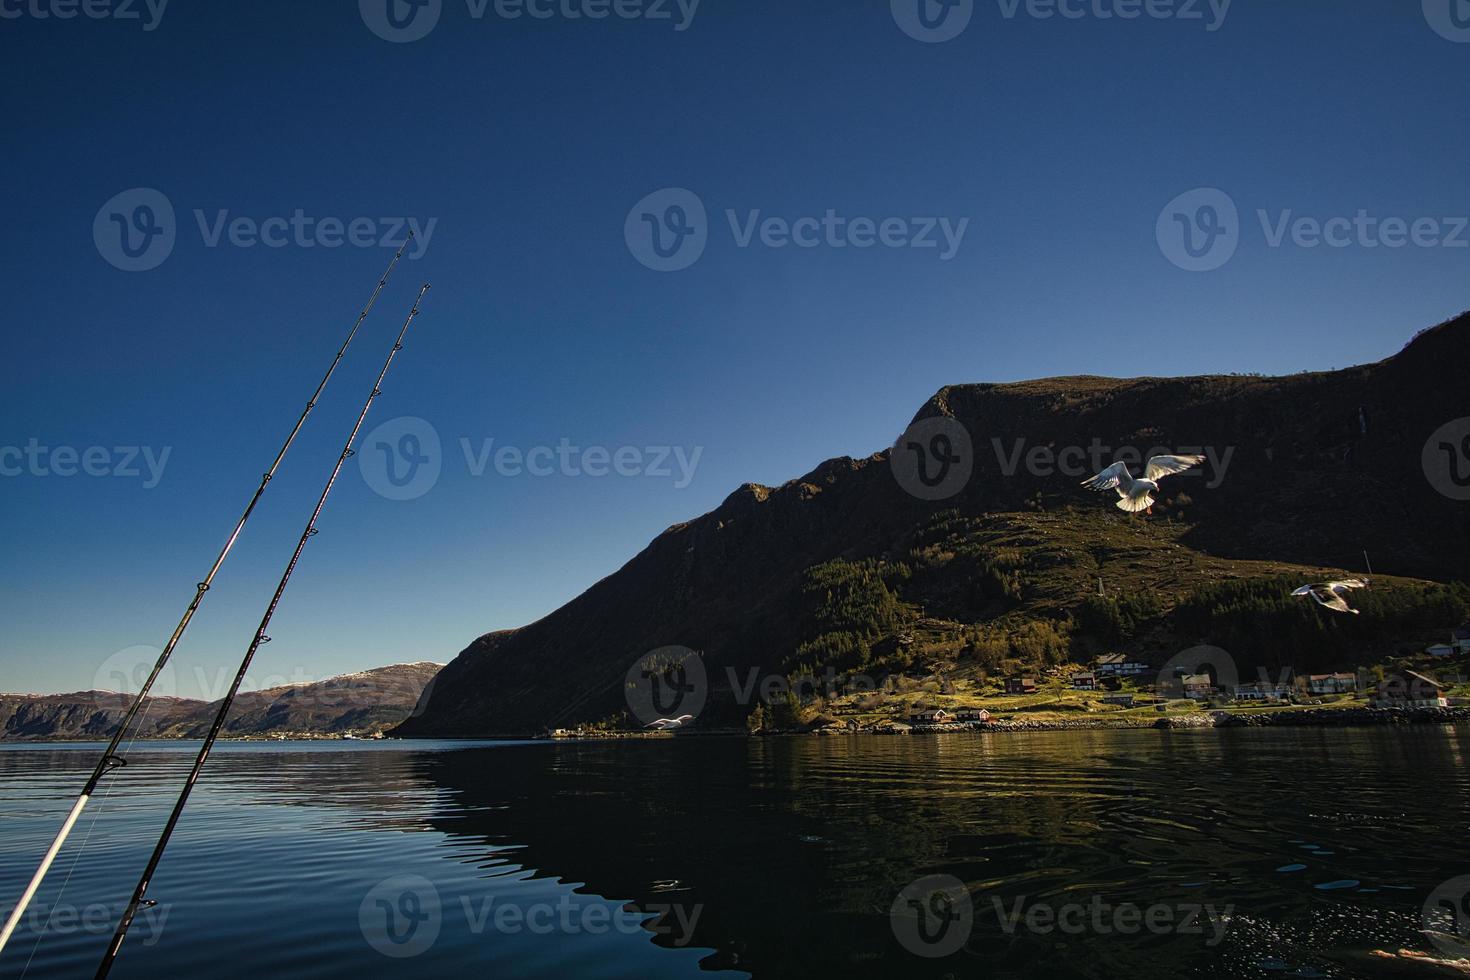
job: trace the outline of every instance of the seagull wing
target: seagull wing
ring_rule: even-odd
[[[1120,461],[1114,463],[1096,475],[1083,482],[1081,486],[1100,492],[1115,489],[1122,495],[1126,495],[1131,489],[1134,482],[1133,478],[1124,462]]]
[[[1298,588],[1291,593],[1292,596],[1297,597],[1306,596],[1312,593],[1317,586],[1309,584]]]
[[[1364,579],[1349,579],[1347,580],[1339,580],[1328,583],[1326,587],[1338,595],[1343,595],[1352,590],[1367,588],[1370,583]]]
[[[1145,473],[1145,479],[1156,481],[1166,476],[1182,472],[1204,462],[1207,457],[1200,455],[1161,455],[1150,458],[1147,463]]]
[[[1312,597],[1320,604],[1325,607],[1339,612],[1350,613],[1355,612],[1347,604],[1342,597],[1330,588],[1318,587],[1311,592]]]

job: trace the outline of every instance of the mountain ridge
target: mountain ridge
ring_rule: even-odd
[[[381,731],[409,718],[423,690],[444,665],[428,661],[417,661],[352,672],[309,683],[283,685],[239,694],[223,728],[226,736],[244,737],[288,733],[306,735],[342,734],[359,731]],[[0,739],[109,739],[134,699],[133,694],[105,691],[85,691],[56,694],[0,694]],[[201,738],[217,713],[220,701],[151,696],[139,723],[140,738]]]
[[[1470,575],[1470,534],[1464,506],[1435,491],[1421,467],[1421,449],[1434,428],[1467,412],[1461,390],[1470,370],[1470,314],[1420,332],[1397,353],[1377,363],[1277,377],[1245,375],[1118,379],[1089,376],[943,386],[921,406],[910,425],[939,417],[960,422],[971,435],[976,475],[953,497],[933,504],[904,493],[890,469],[890,451],[830,459],[778,487],[744,483],[709,513],[670,526],[621,568],[533,624],[478,637],[445,668],[414,716],[396,731],[405,735],[515,734],[616,716],[624,671],[648,650],[676,643],[701,651],[710,666],[783,673],[813,665],[811,651],[841,650],[830,662],[900,663],[889,651],[902,631],[893,622],[824,625],[810,603],[813,571],[836,561],[842,581],[876,574],[901,611],[906,623],[938,604],[955,634],[1018,623],[1020,614],[1049,625],[1082,653],[1103,641],[1083,629],[1092,575],[1136,563],[1136,581],[1163,590],[1157,642],[1180,638],[1180,624],[1166,622],[1194,591],[1233,577],[1303,576],[1362,569],[1364,551],[1377,556],[1380,578],[1411,591]],[[986,454],[992,441],[1052,451],[1101,443],[1113,456],[1123,449],[1211,447],[1230,467],[1209,490],[1197,475],[1167,481],[1160,519],[1125,523],[1106,500],[1080,491],[1070,474],[1005,468]],[[714,717],[730,722],[734,708],[716,684]],[[908,555],[915,548],[940,549],[935,560]]]

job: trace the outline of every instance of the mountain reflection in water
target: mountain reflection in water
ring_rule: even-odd
[[[136,924],[113,976],[310,977],[501,975],[520,977],[675,978],[722,970],[759,977],[1432,977],[1435,971],[1371,956],[1373,949],[1434,951],[1420,921],[1425,902],[1440,884],[1470,871],[1463,839],[1470,808],[1466,726],[1433,728],[1152,731],[753,740],[716,738],[534,743],[228,743],[215,755],[152,888],[158,921]],[[36,977],[90,975],[193,752],[189,743],[141,743],[73,840],[88,842],[82,861],[71,844],[0,963],[0,977]],[[12,901],[96,756],[93,746],[8,746],[1,749],[0,900]],[[938,874],[955,888],[937,898],[912,884]],[[101,903],[100,928],[80,928],[75,914]]]
[[[450,835],[475,837],[510,861],[576,881],[599,895],[627,897],[646,908],[672,903],[700,910],[692,945],[716,949],[705,968],[735,967],[762,976],[1115,976],[1380,974],[1389,967],[1366,955],[1373,948],[1432,950],[1419,931],[1423,900],[1440,882],[1470,870],[1461,839],[1470,811],[1464,729],[1070,733],[929,737],[560,743],[548,750],[470,750],[422,757],[423,774],[456,802],[430,823]],[[965,883],[974,911],[973,933],[961,951],[941,959],[916,957],[896,940],[888,917],[898,893],[918,877],[947,874]],[[1037,906],[1080,906],[1087,928],[1034,932],[1004,920]],[[1172,929],[1124,934],[1110,910],[1128,903],[1170,918]]]

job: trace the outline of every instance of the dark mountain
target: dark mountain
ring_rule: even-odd
[[[1057,660],[1119,644],[1157,664],[1187,643],[1229,637],[1280,659],[1283,650],[1319,662],[1365,659],[1392,652],[1396,632],[1464,615],[1464,592],[1430,584],[1470,578],[1470,505],[1441,491],[1470,459],[1470,429],[1444,450],[1430,435],[1470,412],[1470,314],[1421,333],[1401,353],[1377,364],[1285,377],[1073,378],[944,387],[919,410],[914,420],[953,418],[970,434],[974,472],[961,492],[937,503],[920,500],[901,487],[885,451],[863,459],[837,458],[776,489],[747,483],[710,514],[668,529],[624,567],[536,624],[481,636],[444,669],[400,735],[512,734],[613,718],[624,709],[624,674],[648,650],[676,643],[701,652],[714,705],[700,721],[739,721],[728,678],[754,669],[785,675],[828,667],[877,673],[917,669],[969,670]],[[1078,487],[1084,463],[1106,465],[1122,450],[1210,451],[1211,462],[1195,474],[1171,478],[1153,518],[1133,518]],[[1366,550],[1379,577],[1370,600],[1381,614],[1340,625],[1281,595],[1281,585],[1335,570],[1362,572]],[[1068,472],[1047,463],[1069,447]],[[1246,622],[1240,611],[1257,607],[1264,613]]]
[[[425,687],[440,669],[440,664],[421,662],[383,667],[313,682],[239,694],[224,728],[226,737],[288,733],[314,735],[381,731],[408,719]],[[132,700],[131,695],[91,691],[57,695],[0,695],[0,739],[98,739],[111,737]],[[146,738],[191,738],[205,735],[220,703],[174,698],[155,698],[143,714],[140,732]]]

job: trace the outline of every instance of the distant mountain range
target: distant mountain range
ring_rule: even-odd
[[[1067,662],[1115,647],[1156,666],[1187,643],[1228,641],[1245,669],[1262,660],[1296,665],[1372,662],[1414,631],[1453,625],[1465,612],[1464,589],[1435,584],[1470,579],[1470,503],[1434,469],[1442,452],[1470,454],[1470,431],[1445,430],[1470,414],[1470,314],[1422,332],[1399,354],[1376,364],[1285,377],[1213,376],[1168,379],[1079,377],[943,387],[913,420],[951,420],[964,427],[972,474],[959,492],[931,502],[897,478],[887,450],[862,459],[836,458],[778,488],[746,484],[710,514],[669,528],[625,566],[537,623],[483,635],[451,661],[399,734],[415,736],[514,734],[619,718],[624,713],[627,670],[651,649],[678,644],[701,653],[711,700],[699,723],[737,723],[750,708],[731,680],[823,670],[997,672],[1023,664]],[[1078,486],[1095,446],[1103,466],[1124,450],[1209,451],[1202,475],[1170,478],[1153,518],[1133,518]],[[1364,569],[1367,551],[1377,576],[1363,616],[1333,618],[1289,596],[1283,584]],[[959,456],[924,436],[926,451]],[[1452,456],[1449,477],[1470,483]]]
[[[411,716],[423,690],[443,666],[429,661],[388,666],[313,682],[239,694],[224,729],[226,737],[290,734],[311,736],[373,733],[395,726]],[[99,739],[111,737],[133,699],[129,694],[90,691],[69,694],[41,695],[0,694],[0,739]],[[152,699],[142,715],[141,738],[202,738],[218,710],[219,702],[160,697]]]

